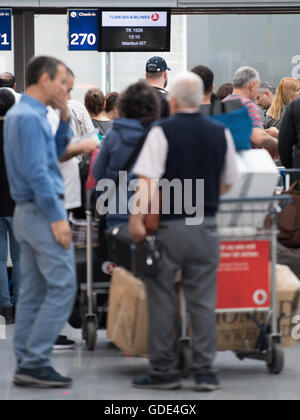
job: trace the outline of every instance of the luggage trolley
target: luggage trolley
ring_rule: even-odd
[[[282,186],[285,191],[288,191],[292,184],[291,179],[293,175],[297,175],[298,180],[300,180],[300,168],[298,169],[287,169],[284,167],[279,167],[280,172],[282,179]]]
[[[238,352],[233,350],[241,361],[247,358],[265,361],[271,374],[280,374],[284,366],[284,356],[281,341],[281,317],[278,320],[276,271],[277,259],[277,216],[281,210],[279,205],[282,200],[286,203],[291,201],[290,196],[282,195],[281,197],[226,199],[221,200],[219,215],[219,225],[221,240],[221,248],[224,252],[225,260],[221,259],[218,282],[218,301],[216,314],[241,313],[247,314],[258,328],[259,336],[254,348],[249,348],[249,342],[245,340],[243,348]],[[183,377],[189,377],[192,355],[189,334],[189,317],[182,289],[180,295],[181,314],[178,349],[178,363]],[[242,264],[238,261],[239,256],[245,257],[250,255],[254,262],[257,255],[257,262],[264,273],[264,279],[260,278],[255,271],[254,277],[252,270],[257,270],[257,266],[252,262],[248,266],[248,279],[256,281],[255,287],[251,292],[251,296],[246,296],[254,285],[244,290],[240,289],[242,277],[247,277],[243,272],[247,264],[239,267],[235,264]],[[265,313],[264,321],[260,322],[257,318],[258,313]],[[226,283],[222,285],[222,269],[224,269]],[[228,287],[226,279],[235,282]],[[253,250],[248,254],[247,249]],[[260,252],[265,255],[262,259]],[[235,244],[239,244],[235,249]]]
[[[72,316],[75,320],[76,326],[70,322],[73,327],[82,329],[82,339],[86,342],[86,346],[89,351],[94,351],[96,346],[97,336],[97,331],[102,328],[106,328],[106,319],[108,308],[108,298],[111,276],[114,267],[107,260],[101,253],[101,238],[98,238],[99,234],[99,222],[96,222],[93,217],[93,204],[95,195],[95,191],[89,191],[87,194],[86,207],[86,220],[84,221],[85,245],[76,247],[76,256],[77,274],[79,285],[77,300]],[[95,230],[97,234],[97,238],[95,241]]]

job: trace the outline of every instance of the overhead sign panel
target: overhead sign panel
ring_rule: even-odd
[[[138,51],[149,52],[170,51],[170,10],[141,10],[124,9],[120,10],[104,10],[100,12],[99,47],[99,51],[114,52],[125,52]]]
[[[12,32],[11,27],[12,13],[11,9],[0,9],[0,50],[12,50],[12,38],[11,34]]]
[[[105,27],[141,27],[167,27],[167,12],[147,12],[149,13],[141,12],[102,12],[102,26]]]
[[[69,50],[74,51],[87,51],[98,50],[98,40],[99,14],[97,9],[69,9],[68,12],[68,26],[69,30],[68,35],[68,44]]]

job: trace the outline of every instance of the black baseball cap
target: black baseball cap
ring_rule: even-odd
[[[171,71],[166,62],[162,57],[153,57],[149,59],[146,65],[146,73],[158,73],[166,71],[166,70]]]

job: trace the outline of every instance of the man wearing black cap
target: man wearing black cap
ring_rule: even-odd
[[[161,100],[162,104],[162,110],[161,117],[164,118],[169,117],[170,113],[169,107],[167,99],[167,93],[165,89],[168,83],[168,74],[167,72],[171,70],[167,65],[166,61],[160,57],[153,57],[149,59],[146,65],[146,78],[149,83],[157,92]]]

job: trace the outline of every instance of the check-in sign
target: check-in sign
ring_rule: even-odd
[[[11,9],[0,9],[0,50],[4,51],[11,50],[12,50],[12,38],[11,34],[12,30],[12,26],[11,22],[12,18],[12,13]]]
[[[68,37],[68,45],[70,51],[76,51],[80,50],[82,51],[93,50],[98,51],[98,10],[90,9],[73,9],[68,11],[68,26],[69,30]]]

